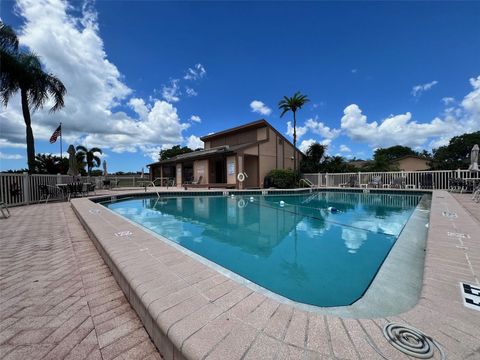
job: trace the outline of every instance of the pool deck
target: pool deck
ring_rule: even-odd
[[[12,217],[0,221],[0,319],[0,357],[8,359],[47,358],[99,358],[160,358],[145,329],[165,359],[383,359],[373,347],[389,359],[413,359],[393,348],[383,336],[382,329],[387,322],[406,324],[420,329],[439,343],[449,359],[480,359],[480,312],[465,307],[462,302],[459,281],[480,285],[480,205],[469,201],[469,196],[436,190],[433,194],[422,291],[418,304],[407,312],[392,317],[369,319],[352,319],[303,311],[265,296],[236,282],[152,236],[145,231],[86,199],[73,200],[75,210],[86,224],[98,252],[68,203],[26,206],[11,209]],[[458,217],[445,217],[444,213],[455,213]]]

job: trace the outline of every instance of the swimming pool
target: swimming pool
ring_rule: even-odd
[[[101,203],[109,209],[276,294],[297,302],[325,307],[350,305],[364,295],[423,194],[411,194],[335,192],[327,191],[294,195],[283,195],[186,196],[151,198],[133,198]],[[337,208],[338,212],[331,212],[330,207]]]

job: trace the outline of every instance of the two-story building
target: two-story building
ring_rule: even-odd
[[[169,159],[149,164],[151,179],[174,179],[177,186],[192,183],[207,187],[231,187],[241,189],[263,187],[264,177],[273,169],[294,169],[294,145],[266,121],[262,119],[233,128],[204,136],[200,139],[204,142],[204,149],[185,154],[179,155]],[[297,169],[303,156],[302,152],[297,147]]]

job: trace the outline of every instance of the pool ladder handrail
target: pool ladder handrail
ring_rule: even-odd
[[[306,185],[311,188],[314,188],[315,186],[310,180],[303,178],[299,180],[299,185],[303,182],[301,181],[305,182]]]
[[[158,179],[154,179],[156,180],[150,181],[145,183],[145,193],[146,191],[147,185],[151,185],[154,189],[155,193],[156,191],[157,197],[158,198],[160,198],[160,195],[155,184],[155,181]]]

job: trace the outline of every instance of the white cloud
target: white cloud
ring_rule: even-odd
[[[0,152],[0,159],[5,160],[18,160],[23,158],[23,156],[19,154],[12,154],[4,153]]]
[[[201,120],[200,116],[196,115],[192,115],[190,118],[191,121],[199,123],[201,122]]]
[[[297,126],[296,128],[296,132],[297,140],[298,140],[304,135],[308,132],[308,128],[306,126],[300,127],[302,126]],[[286,134],[290,136],[291,137],[293,137],[293,133],[294,129],[291,122],[289,120],[287,123],[287,130]]]
[[[452,97],[444,97],[443,99],[442,97],[442,102],[446,105],[450,105],[454,103],[455,101],[456,100]]]
[[[187,146],[192,149],[195,150],[195,149],[202,148],[203,150],[204,145],[203,141],[198,137],[194,135],[190,135],[187,140]]]
[[[181,93],[179,83],[179,79],[172,79],[169,86],[165,85],[162,85],[162,89],[161,92],[163,99],[164,99],[169,102],[179,102]]]
[[[332,140],[330,139],[325,139],[320,141],[310,138],[312,139],[304,140],[302,141],[298,147],[303,153],[307,153],[306,152],[311,145],[315,143],[320,143],[318,144],[324,145],[328,148],[330,145]]]
[[[346,145],[342,144],[341,146],[340,144],[340,152],[345,153],[350,153],[351,151],[351,149]]]
[[[309,132],[322,136],[323,140],[319,142],[324,144],[329,145],[333,139],[337,137],[340,133],[340,129],[333,129],[327,126],[316,118],[314,119],[312,118],[307,120],[303,126],[297,126],[296,129],[297,136],[297,140]],[[291,122],[287,122],[287,130],[286,134],[293,138],[293,127]]]
[[[414,97],[418,97],[422,95],[422,93],[429,90],[439,82],[435,80],[433,81],[428,83],[422,84],[417,85],[413,87],[411,93]]]
[[[139,115],[141,119],[145,119],[148,116],[149,110],[143,99],[139,98],[131,98],[128,103],[129,106]]]
[[[353,73],[354,74],[358,72],[358,69],[351,69],[351,73]]]
[[[306,152],[312,144],[316,143],[317,141],[314,139],[309,139],[307,140],[303,140],[298,147],[303,153],[307,153]]]
[[[198,63],[192,68],[188,68],[186,73],[184,77],[185,80],[197,80],[202,78],[206,76],[206,70],[202,64]]]
[[[0,148],[26,148],[26,144],[24,143],[19,143],[11,142],[6,139],[0,139]],[[3,130],[3,125],[2,127],[2,132]],[[2,120],[3,122],[3,117]],[[1,119],[1,115],[0,117]]]
[[[198,91],[197,93],[193,88],[188,87],[184,88],[186,89],[186,94],[190,97],[194,97],[198,95]]]
[[[329,139],[333,139],[339,135],[340,131],[339,129],[332,129],[324,124],[323,122],[319,121],[318,121],[316,117],[315,119],[311,118],[306,121],[305,126],[311,131],[316,134],[320,135],[325,138]]]
[[[16,12],[25,20],[19,31],[20,43],[36,51],[47,71],[57,75],[66,86],[65,107],[56,113],[49,113],[50,104],[32,114],[32,118],[34,134],[36,139],[48,140],[59,121],[63,123],[63,136],[65,143],[80,143],[90,146],[99,146],[104,149],[109,148],[114,152],[137,151],[151,152],[152,147],[184,143],[183,131],[189,127],[189,123],[182,123],[176,109],[171,103],[153,98],[147,101],[137,97],[129,98],[132,91],[123,81],[123,77],[115,65],[109,61],[99,32],[96,14],[89,5],[77,10],[77,3],[68,4],[62,1],[52,0],[18,0]],[[2,126],[0,143],[1,147],[25,147],[25,127],[22,115],[19,96],[15,95],[0,113],[0,122]],[[137,118],[131,117],[124,112],[114,109],[119,105],[127,105],[137,114]],[[176,92],[169,92],[171,102],[175,100]],[[178,80],[173,80],[173,87],[178,86]]]
[[[344,108],[344,115],[341,120],[341,129],[353,140],[366,143],[372,147],[384,147],[396,145],[410,146],[414,148],[427,146],[431,148],[446,144],[451,137],[464,133],[480,130],[480,77],[470,79],[473,90],[465,96],[460,106],[447,108],[441,117],[436,117],[429,122],[420,123],[412,119],[412,115],[409,111],[404,114],[392,115],[380,121],[369,122],[358,105],[352,104]]]
[[[252,110],[252,112],[254,112],[267,116],[271,114],[272,110],[261,101],[257,100],[255,100],[250,103],[250,107]]]

